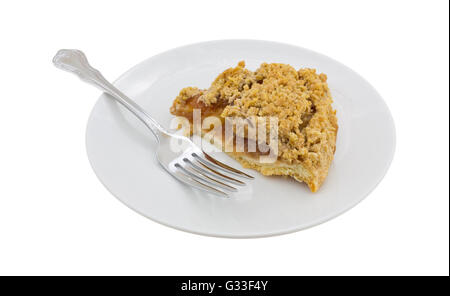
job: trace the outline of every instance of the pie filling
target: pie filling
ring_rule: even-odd
[[[317,191],[324,181],[334,156],[337,132],[338,128],[336,114],[331,105],[332,101],[325,74],[317,74],[314,69],[301,69],[297,71],[290,65],[274,63],[270,64],[264,63],[254,72],[245,68],[245,62],[240,62],[237,67],[228,69],[219,75],[208,89],[201,89],[194,87],[187,87],[183,89],[174,101],[170,111],[173,115],[186,117],[192,124],[194,109],[201,109],[201,119],[211,116],[219,117],[223,124],[226,118],[256,119],[259,125],[261,118],[276,117],[278,121],[277,126],[278,132],[276,161],[272,163],[262,163],[259,157],[269,154],[268,149],[258,150],[272,143],[255,139],[248,140],[248,130],[238,135],[234,130],[233,140],[234,150],[227,153],[241,163],[244,167],[254,169],[265,175],[275,175],[290,176],[298,181],[306,183],[313,192]],[[244,152],[236,152],[236,138],[244,135]],[[260,141],[262,146],[254,145],[257,149],[253,152],[248,151],[250,141]],[[224,138],[224,130],[219,134],[213,136]],[[269,139],[269,128],[266,128],[266,135],[265,139]],[[223,130],[226,125],[222,124]]]

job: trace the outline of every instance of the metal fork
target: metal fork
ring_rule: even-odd
[[[84,81],[94,85],[108,94],[131,112],[149,128],[158,141],[158,147],[156,153],[157,158],[162,167],[178,180],[193,187],[218,195],[227,196],[232,192],[236,192],[238,189],[232,185],[242,186],[246,184],[237,177],[248,179],[254,179],[249,175],[216,160],[206,153],[192,142],[189,138],[171,133],[165,129],[150,116],[146,113],[144,109],[138,105],[105,79],[99,71],[90,66],[84,53],[79,50],[63,49],[58,51],[53,60],[54,65],[63,70],[76,74]],[[177,150],[171,148],[171,141],[177,140],[179,145],[184,148]]]

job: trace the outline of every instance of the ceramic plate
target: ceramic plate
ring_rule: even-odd
[[[384,101],[373,87],[359,75],[344,65],[321,54],[295,46],[265,41],[239,40],[227,40],[194,44],[174,49],[155,56],[139,64],[124,74],[115,82],[116,86],[146,109],[146,111],[167,128],[173,116],[168,112],[173,100],[184,86],[207,88],[217,75],[227,68],[236,66],[239,61],[245,60],[248,69],[255,70],[263,62],[288,63],[296,68],[309,67],[327,74],[339,125],[335,158],[325,182],[318,192],[312,194],[305,184],[281,177],[265,177],[254,171],[244,170],[256,177],[243,191],[229,198],[222,198],[193,189],[179,182],[163,170],[155,158],[156,141],[148,130],[124,108],[104,94],[99,99],[93,110],[88,123],[86,137],[88,157],[97,176],[110,192],[127,206],[152,220],[174,228],[194,233],[212,236],[242,238],[270,236],[293,232],[313,226],[335,217],[356,205],[374,189],[386,173],[393,157],[395,146],[395,131],[392,117]],[[241,167],[225,155],[218,155],[220,159],[237,167]]]

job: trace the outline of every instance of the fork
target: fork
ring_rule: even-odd
[[[247,184],[240,179],[253,179],[253,177],[243,172],[218,161],[203,151],[187,137],[178,135],[171,133],[164,128],[155,120],[141,107],[105,79],[101,73],[90,65],[84,53],[80,50],[68,49],[63,49],[58,51],[53,60],[54,65],[58,68],[78,75],[82,80],[91,84],[99,88],[121,104],[132,113],[149,128],[157,140],[158,144],[156,155],[159,162],[164,169],[181,182],[198,189],[224,197],[228,197],[230,193],[238,191],[235,186],[243,186]],[[171,141],[176,141],[181,149],[171,149]]]

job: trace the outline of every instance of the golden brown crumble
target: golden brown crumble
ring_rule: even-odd
[[[237,67],[228,69],[219,75],[207,90],[190,87],[184,88],[175,100],[171,109],[171,114],[186,116],[191,119],[192,108],[200,108],[204,111],[210,111],[208,115],[219,114],[222,118],[229,117],[265,117],[274,116],[278,117],[278,161],[290,165],[301,164],[311,175],[310,180],[306,180],[312,191],[316,191],[325,179],[335,151],[336,136],[338,128],[336,114],[331,105],[332,101],[325,74],[317,74],[315,69],[304,68],[297,71],[290,65],[274,63],[269,64],[263,63],[255,72],[245,69],[245,64],[242,60]],[[279,170],[268,169],[266,165],[263,171],[258,165],[241,162],[267,175],[280,174]]]

